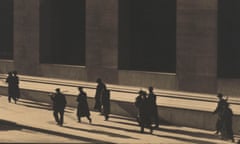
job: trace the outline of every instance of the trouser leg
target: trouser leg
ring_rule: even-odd
[[[64,121],[64,110],[62,111],[60,111],[60,125],[62,125]]]
[[[56,111],[54,111],[53,114],[56,122],[59,123],[58,112]]]

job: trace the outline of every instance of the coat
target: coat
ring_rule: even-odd
[[[77,112],[77,116],[79,117],[90,116],[89,108],[87,100],[87,96],[85,92],[80,92],[80,93],[77,98],[78,105]]]
[[[60,93],[55,93],[53,97],[51,97],[51,98],[53,102],[53,110],[56,111],[64,111],[65,107],[67,102],[66,101],[65,95],[63,95],[63,94],[59,92]]]

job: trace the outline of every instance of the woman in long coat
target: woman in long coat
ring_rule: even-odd
[[[77,113],[78,121],[81,122],[81,117],[87,117],[87,118],[89,121],[90,124],[92,120],[91,121],[90,115],[89,108],[87,100],[87,94],[84,92],[82,87],[78,87],[80,93],[79,94],[77,98],[78,105],[77,109]]]

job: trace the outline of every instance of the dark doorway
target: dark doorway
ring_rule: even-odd
[[[176,73],[176,0],[119,0],[119,69],[128,70],[150,71],[159,72],[163,72]]]
[[[219,0],[218,5],[219,3],[218,9],[219,7],[218,20],[218,76],[221,78],[240,78],[240,1],[238,0]]]
[[[0,36],[0,59],[13,59],[13,0],[0,0]]]
[[[57,64],[76,65],[81,65],[81,66],[85,65],[85,0],[42,0],[40,10],[41,10],[40,17],[40,62],[43,63]]]

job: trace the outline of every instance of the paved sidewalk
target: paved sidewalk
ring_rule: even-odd
[[[160,125],[160,128],[154,131],[152,135],[150,134],[148,128],[144,134],[139,133],[139,128],[134,119],[115,115],[111,115],[109,121],[104,121],[104,117],[95,112],[91,112],[91,116],[93,120],[92,124],[89,124],[87,118],[82,118],[82,123],[78,123],[76,117],[76,108],[67,107],[65,114],[64,125],[63,127],[58,126],[54,121],[50,104],[26,100],[21,100],[16,104],[7,102],[7,97],[1,95],[0,100],[0,142],[3,143],[9,142],[34,143],[159,143],[176,144],[199,143],[204,144],[227,143],[232,143],[229,141],[223,141],[219,139],[219,136],[213,135],[214,131],[209,131],[178,126]],[[237,141],[240,138],[236,138]]]

